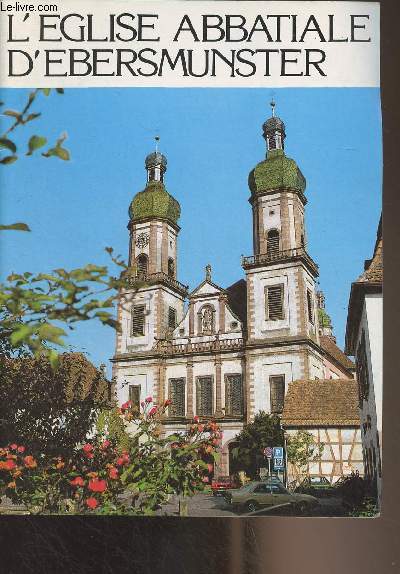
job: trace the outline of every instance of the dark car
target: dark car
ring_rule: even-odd
[[[304,479],[301,483],[295,490],[296,493],[310,494],[310,495],[319,497],[326,496],[333,494],[335,489],[328,479],[324,476],[309,476]]]
[[[240,482],[237,478],[229,476],[221,476],[213,479],[211,485],[212,492],[214,496],[224,495],[227,490],[240,488]]]

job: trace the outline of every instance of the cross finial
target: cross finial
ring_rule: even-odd
[[[211,273],[212,269],[210,264],[206,264],[208,265],[205,268],[206,276],[205,274],[206,281],[211,281]]]
[[[272,111],[272,117],[275,117],[275,108],[276,104],[273,98],[272,99],[270,103],[270,104]]]
[[[157,135],[156,137],[155,135],[155,139],[156,145],[155,143],[156,151],[157,153],[158,151],[158,142],[160,141],[160,137]]]

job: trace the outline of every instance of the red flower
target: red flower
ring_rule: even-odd
[[[12,450],[17,450],[18,446],[17,444],[13,443],[14,444],[10,444],[9,448]]]
[[[106,440],[102,443],[101,448],[103,449],[107,449],[110,445],[111,444],[109,440]]]
[[[157,412],[158,408],[157,406],[153,406],[150,410],[148,414],[148,416],[152,416]]]
[[[93,450],[93,446],[90,444],[89,443],[85,444],[82,448],[82,449],[85,453],[89,453]]]
[[[199,421],[199,417],[196,415],[193,420],[194,420],[194,422],[198,423]]]
[[[121,410],[125,410],[131,407],[132,406],[132,402],[133,401],[129,400],[128,401],[121,405]]]
[[[165,408],[166,407],[168,406],[172,403],[171,399],[167,399],[164,403]]]
[[[19,453],[23,453],[25,451],[25,447],[23,446],[18,446],[17,450]]]
[[[0,469],[9,470],[11,470],[15,468],[16,466],[16,464],[13,459],[9,459],[3,462],[0,462]]]
[[[214,465],[209,463],[210,464],[207,464],[208,471],[209,473],[213,472],[214,468]]]
[[[107,483],[105,480],[101,479],[93,478],[95,479],[90,480],[88,486],[89,490],[93,491],[94,492],[104,492],[107,488]]]
[[[111,467],[108,472],[109,478],[114,479],[118,479],[118,471],[115,467]]]
[[[205,427],[204,426],[204,425],[199,424],[198,427],[198,432],[201,433],[203,432]]]
[[[88,497],[85,502],[87,506],[91,509],[95,509],[98,505],[98,501],[93,497]]]
[[[71,480],[70,483],[73,486],[84,486],[84,481],[82,477],[78,476]]]
[[[26,467],[31,468],[35,468],[37,465],[37,463],[33,457],[34,456],[29,455],[24,457],[24,463]]]
[[[128,454],[124,452],[117,460],[116,463],[119,466],[121,466],[130,462],[130,459]]]
[[[149,403],[153,402],[153,400],[151,396],[149,396],[145,398],[145,403]]]

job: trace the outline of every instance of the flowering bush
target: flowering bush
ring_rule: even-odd
[[[139,514],[151,514],[165,502],[171,493],[186,497],[204,489],[221,437],[218,427],[214,422],[201,423],[195,419],[185,433],[162,436],[160,422],[170,402],[166,400],[163,406],[155,405],[151,397],[146,397],[140,413],[134,411],[130,402],[125,403],[118,411],[124,425],[134,424],[134,431],[129,449],[121,449],[115,439],[99,434],[78,448],[72,450],[69,457],[34,456],[25,452],[24,446],[13,443],[0,450],[0,494],[6,494],[15,503],[23,504],[33,513],[83,513],[118,514],[122,513]]]

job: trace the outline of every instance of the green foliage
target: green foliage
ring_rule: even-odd
[[[232,454],[236,468],[243,470],[252,478],[256,478],[258,469],[266,464],[263,454],[264,447],[284,446],[284,436],[280,424],[280,418],[276,415],[271,415],[261,411],[255,415],[254,422],[246,424],[235,440],[237,446],[232,450]]]
[[[0,225],[0,230],[9,230],[26,231],[30,231],[30,229],[28,225],[25,223],[19,222],[9,225]]]
[[[99,409],[108,404],[108,385],[100,372],[95,369],[83,355],[76,353],[61,355],[56,365],[51,365],[50,361],[42,357],[35,359],[29,356],[17,359],[11,359],[0,355],[0,435],[3,441],[15,441],[27,447],[32,453],[61,454],[68,452],[84,439],[93,426]]]
[[[98,434],[105,436],[118,446],[118,448],[128,450],[132,443],[132,438],[127,431],[123,420],[121,417],[117,408],[107,408],[100,411],[96,421],[96,429]]]
[[[300,481],[306,470],[307,466],[310,462],[314,462],[320,459],[324,448],[324,443],[315,444],[316,443],[312,434],[305,430],[299,430],[293,435],[287,436],[287,461],[292,464],[296,474],[297,481]]]
[[[108,267],[89,264],[84,267],[69,271],[60,268],[48,273],[33,274],[28,272],[8,276],[6,282],[0,285],[0,324],[3,336],[7,336],[12,349],[17,350],[24,346],[37,356],[44,353],[51,357],[51,350],[65,346],[66,331],[62,324],[72,330],[77,322],[95,319],[114,328],[119,328],[113,316],[113,305],[119,288],[125,284],[123,280],[109,275]],[[119,258],[112,257],[113,262],[122,268],[126,267]]]

